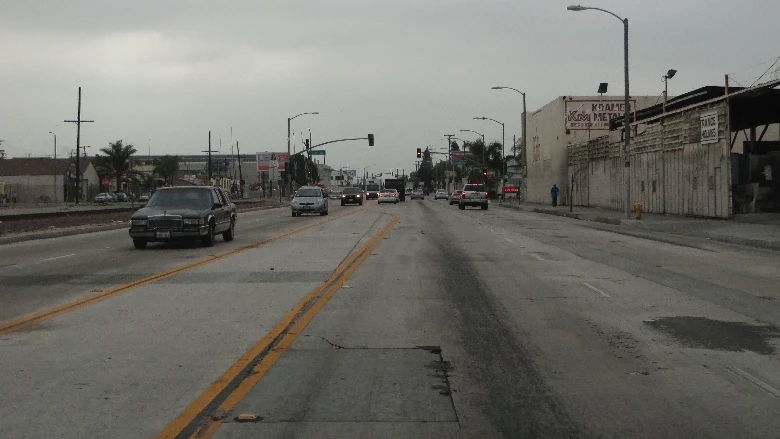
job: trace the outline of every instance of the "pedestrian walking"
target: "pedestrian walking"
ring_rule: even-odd
[[[553,207],[557,207],[557,202],[559,191],[559,189],[555,183],[551,189],[552,205]]]

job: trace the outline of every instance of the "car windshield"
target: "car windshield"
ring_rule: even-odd
[[[343,191],[344,194],[349,194],[351,195],[358,194],[362,191],[358,188],[345,188]]]
[[[480,184],[476,184],[472,185],[466,185],[462,191],[466,191],[485,192],[486,190],[485,186]]]
[[[178,189],[176,190],[161,190],[155,193],[150,199],[146,206],[155,207],[182,207],[189,206],[205,208],[211,206],[211,197],[210,190],[206,189]]]
[[[297,193],[297,197],[321,197],[322,193],[321,189],[313,188],[301,188],[303,189],[299,189]]]

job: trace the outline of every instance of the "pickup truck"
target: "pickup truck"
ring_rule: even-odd
[[[459,200],[459,209],[464,210],[466,206],[479,206],[483,210],[488,210],[488,195],[486,186],[483,184],[465,184],[461,192],[461,196]]]

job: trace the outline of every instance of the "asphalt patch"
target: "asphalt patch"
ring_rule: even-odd
[[[702,317],[678,316],[676,317],[664,317],[646,321],[647,325],[669,335],[685,346],[697,348],[735,352],[751,351],[763,355],[773,355],[776,350],[771,343],[772,339],[780,337],[780,328],[769,325],[753,325],[742,322],[721,321]]]

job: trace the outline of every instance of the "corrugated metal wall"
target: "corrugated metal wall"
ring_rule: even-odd
[[[642,203],[644,212],[728,218],[732,215],[731,175],[730,170],[730,142],[728,129],[726,103],[719,102],[711,105],[665,118],[663,124],[640,125],[631,145],[631,203]],[[569,147],[569,176],[574,178],[574,204],[624,210],[625,168],[620,155],[622,140],[621,132],[614,132],[609,135]],[[717,143],[700,144],[700,114],[711,111],[717,111],[719,134]]]

